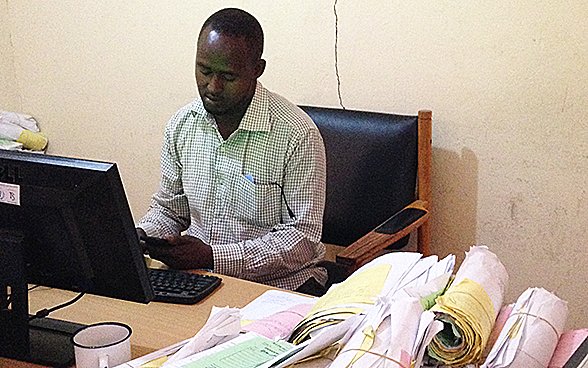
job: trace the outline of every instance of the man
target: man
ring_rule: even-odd
[[[196,81],[200,97],[177,112],[166,127],[162,151],[162,175],[159,190],[154,196],[149,211],[137,224],[139,236],[165,237],[170,246],[147,245],[149,254],[172,268],[183,269],[206,268],[219,273],[316,295],[324,292],[327,271],[315,265],[324,257],[325,247],[320,241],[325,195],[325,154],[321,135],[311,119],[296,106],[264,88],[257,80],[264,71],[266,63],[261,57],[263,50],[263,32],[257,20],[245,11],[231,8],[218,11],[205,21],[198,37],[196,59]],[[179,236],[186,229],[187,235]]]

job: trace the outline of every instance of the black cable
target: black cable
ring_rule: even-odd
[[[243,155],[242,164],[242,170],[241,172],[242,176],[246,178],[256,185],[276,185],[279,187],[281,196],[283,200],[287,210],[290,218],[294,220],[295,218],[294,213],[288,204],[286,198],[283,186],[277,182],[263,183],[258,183],[254,177],[250,174],[246,175],[244,170],[245,168],[245,164],[247,161],[247,156],[250,139],[251,132],[248,132],[247,139]],[[280,213],[281,220],[280,221],[283,225],[284,221]]]
[[[69,301],[51,308],[47,309],[43,309],[37,312],[33,315],[29,317],[29,321],[39,318],[43,318],[47,316],[51,313],[57,310],[68,306],[76,302],[82,298],[85,294],[84,292],[80,293],[76,297]]]
[[[284,191],[283,186],[278,183],[269,183],[275,185],[276,185],[280,188],[281,194],[282,197],[287,210],[289,215],[291,219],[295,219],[295,217],[294,213],[291,209],[286,200],[286,197]]]

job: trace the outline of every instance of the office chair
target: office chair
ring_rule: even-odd
[[[351,273],[380,254],[386,248],[400,249],[407,244],[409,234],[417,230],[417,251],[426,256],[430,254],[431,151],[431,111],[419,111],[418,116],[409,116],[331,108],[300,106],[313,120],[321,132],[325,145],[327,164],[326,202],[323,225],[322,241],[327,245],[346,246],[336,257],[336,262],[324,261],[318,264],[328,270],[329,285],[342,281]]]

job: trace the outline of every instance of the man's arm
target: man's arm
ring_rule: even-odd
[[[152,198],[151,204],[147,213],[138,223],[137,227],[143,229],[147,236],[162,237],[166,235],[178,235],[183,231],[187,229],[190,224],[190,215],[188,201],[184,192],[182,181],[182,168],[175,151],[171,135],[174,119],[173,117],[169,124],[167,124],[161,153],[161,177],[159,187],[157,192]]]

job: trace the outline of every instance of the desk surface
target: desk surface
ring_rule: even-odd
[[[76,303],[63,309],[53,312],[49,317],[85,324],[90,324],[105,321],[116,321],[128,324],[132,329],[131,343],[133,358],[138,357],[173,344],[193,336],[205,323],[213,306],[222,307],[227,306],[239,308],[243,307],[266,291],[274,288],[264,285],[222,275],[222,284],[216,291],[197,304],[193,305],[181,305],[162,303],[141,304],[91,295],[86,295]],[[40,287],[29,292],[29,308],[32,313],[44,308],[49,308],[68,301],[78,294],[72,292]],[[32,367],[33,365],[0,358],[0,368],[11,367]]]

